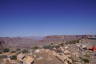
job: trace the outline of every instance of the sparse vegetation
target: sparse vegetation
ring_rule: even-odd
[[[41,47],[37,46],[33,46],[35,47],[32,47],[32,49],[39,49]]]
[[[11,50],[8,48],[6,48],[2,51],[5,52],[9,52]]]
[[[61,43],[58,45],[63,46],[64,46],[64,43]]]
[[[46,45],[42,47],[45,49],[53,49],[55,47],[50,45]]]
[[[0,55],[0,59],[8,58],[7,57],[7,55]]]
[[[80,57],[81,61],[83,61],[85,63],[89,63],[89,59],[87,58]]]
[[[22,52],[23,53],[28,53],[28,50],[27,49],[23,49]]]
[[[20,51],[22,49],[17,48],[16,51]]]
[[[94,60],[93,56],[95,56],[94,54],[96,53],[96,52],[91,51],[87,49],[84,50],[84,47],[82,46],[82,43],[79,43],[79,40],[63,41],[63,42],[62,41],[56,41],[56,42],[54,42],[52,41],[48,45],[47,44],[43,46],[44,45],[40,46],[38,45],[38,46],[37,45],[30,48],[27,47],[26,48],[20,48],[18,47],[18,48],[3,48],[3,49],[0,49],[0,62],[2,62],[4,64],[3,62],[7,62],[8,60],[9,64],[12,64],[15,63],[15,64],[21,64],[21,63],[24,64],[26,62],[29,64],[33,63],[33,62],[36,64],[41,64],[41,63],[38,62],[39,60],[42,61],[42,64],[44,62],[45,64],[53,64],[54,63],[54,64],[94,64],[90,62],[96,61]],[[51,62],[46,63],[47,60],[52,59],[52,63]],[[38,59],[39,59],[38,61],[36,61]],[[91,58],[93,59],[91,60]],[[46,60],[45,62],[44,60]],[[36,62],[34,62],[35,60]],[[38,63],[36,63],[36,62],[38,62]],[[65,43],[65,42],[67,42]],[[1,61],[1,60],[3,60]],[[57,62],[57,61],[59,61]],[[12,63],[12,62],[14,62]],[[86,48],[87,48],[87,47]],[[3,61],[4,60],[4,61]],[[29,62],[30,62],[30,63]],[[60,63],[59,63],[60,62]],[[62,63],[61,63],[62,62]]]
[[[14,55],[9,58],[12,60],[17,60],[17,56],[15,55]]]
[[[79,40],[70,40],[72,41],[68,41],[64,44],[74,44],[79,43]]]
[[[11,53],[16,53],[16,51],[11,51]]]

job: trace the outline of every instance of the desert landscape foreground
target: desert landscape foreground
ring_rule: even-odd
[[[0,37],[0,64],[96,64],[96,35],[56,35],[52,36],[48,36],[36,38],[32,37]]]

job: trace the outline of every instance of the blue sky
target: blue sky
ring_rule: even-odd
[[[9,36],[11,37],[16,36],[37,36],[54,35],[63,35],[86,34],[96,34],[96,0],[0,0],[0,34],[1,38],[3,35],[4,37]]]

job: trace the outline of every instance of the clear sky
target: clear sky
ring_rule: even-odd
[[[96,0],[0,0],[0,36],[36,36],[53,35],[66,35],[83,34],[96,34]]]

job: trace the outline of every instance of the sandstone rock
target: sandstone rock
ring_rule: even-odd
[[[70,51],[66,50],[64,52],[65,55],[70,55]]]
[[[31,56],[25,56],[24,60],[23,58],[23,63],[26,64],[32,64],[33,61],[34,63],[34,58]]]
[[[34,51],[36,52],[34,53],[39,53],[41,51],[38,49]]]
[[[21,53],[17,55],[17,60],[22,61],[25,55],[26,54]]]
[[[72,64],[72,60],[67,56],[63,54],[61,55],[56,54],[56,56],[59,60],[65,64],[68,64],[68,62],[71,64]]]

